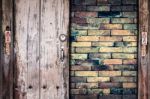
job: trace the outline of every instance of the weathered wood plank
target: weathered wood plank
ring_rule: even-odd
[[[39,0],[18,0],[15,2],[16,6],[16,47],[17,53],[16,51],[17,65],[17,84],[16,99],[39,99],[40,92],[39,89],[39,9],[40,5]]]
[[[68,85],[69,79],[69,69],[68,63],[69,65],[68,58],[68,41],[61,42],[58,37],[62,34],[66,34],[64,35],[68,36],[68,32],[69,26],[68,28],[69,22],[69,0],[41,0],[41,22],[40,45],[40,51],[41,55],[40,68],[41,74],[40,78],[41,84],[41,95],[40,99],[69,99],[68,93],[69,87],[68,89],[69,83]],[[63,59],[63,52],[64,54],[64,61]]]
[[[141,42],[142,38],[141,33],[144,32],[148,32],[148,36],[149,38],[150,34],[148,30],[148,23],[149,17],[148,4],[148,0],[139,0],[139,49],[138,47],[139,51],[138,56],[139,57],[138,64],[139,64],[138,68],[139,66],[138,71],[139,72],[138,75],[138,99],[149,99],[148,96],[148,91],[149,93],[148,86],[148,71],[149,73],[148,69],[149,65],[148,67],[149,63],[148,65],[149,61],[149,56],[150,52],[148,51],[147,50],[147,55],[144,57],[141,56],[142,46]]]
[[[150,64],[150,14],[149,16],[149,20],[148,23],[149,21],[148,25],[149,23],[148,27],[149,25],[148,30],[149,34],[148,35],[148,63],[146,64]],[[150,99],[150,78],[149,80],[150,76],[150,66],[148,66],[148,99]],[[148,4],[149,14],[150,12],[150,1],[148,0]]]
[[[2,80],[2,46],[3,48],[2,43],[2,0],[0,0],[0,99],[2,99],[2,83],[3,85]]]
[[[1,67],[2,65],[1,70],[1,75],[2,79],[1,77],[2,84],[1,82],[2,86],[2,92],[0,94],[0,98],[3,99],[13,99],[13,65],[11,64],[12,62],[10,61],[14,60],[12,58],[12,51],[10,55],[8,55],[5,53],[4,52],[4,48],[3,46],[5,45],[3,41],[5,40],[3,38],[4,34],[5,30],[6,32],[6,28],[8,25],[9,29],[11,29],[11,37],[13,33],[13,31],[12,27],[13,28],[12,24],[13,20],[13,1],[11,0],[1,0],[2,7],[1,11],[2,9],[2,23],[1,23],[2,25],[1,40],[3,44],[1,46]],[[12,44],[14,42],[11,42],[11,46]]]

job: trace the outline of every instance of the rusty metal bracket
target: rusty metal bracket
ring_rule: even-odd
[[[141,55],[143,57],[147,56],[146,55],[146,51],[147,53],[146,49],[147,51],[147,41],[148,43],[147,36],[147,32],[142,32],[142,46],[141,50],[142,48]]]
[[[6,55],[10,55],[10,53],[11,47],[10,49],[11,41],[11,32],[9,27],[7,25],[6,30],[4,34],[5,38],[5,53]]]

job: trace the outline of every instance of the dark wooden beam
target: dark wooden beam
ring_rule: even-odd
[[[139,50],[138,53],[138,99],[149,99],[148,96],[148,92],[149,92],[148,88],[149,82],[148,84],[149,80],[148,80],[149,78],[148,73],[150,73],[148,70],[149,70],[150,54],[150,50],[148,50],[147,49],[149,49],[150,43],[150,35],[148,27],[149,25],[149,20],[148,22],[149,18],[148,3],[149,0],[139,0],[139,35],[138,50]],[[141,54],[143,50],[142,43],[141,44],[142,40],[142,32],[147,32],[148,34],[148,46],[146,46],[146,51],[146,56],[142,56],[142,54]]]

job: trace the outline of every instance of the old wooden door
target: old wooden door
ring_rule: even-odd
[[[12,38],[11,46],[12,50],[10,51],[9,60],[7,59],[9,63],[7,64],[8,68],[6,73],[9,75],[5,76],[0,76],[0,80],[3,79],[2,83],[4,84],[0,83],[0,99],[58,99],[69,99],[68,92],[69,73],[68,50],[68,43],[69,9],[69,0],[0,0],[2,8],[1,9],[2,20],[1,25],[2,23],[3,27],[1,31],[3,34],[6,30],[6,27],[10,27],[11,34]],[[5,60],[2,65],[6,64]],[[6,85],[6,87],[1,86],[2,85]],[[5,92],[4,89],[8,89]],[[4,48],[1,46],[2,50]],[[3,66],[4,69],[7,68]],[[4,54],[5,56],[5,51]]]

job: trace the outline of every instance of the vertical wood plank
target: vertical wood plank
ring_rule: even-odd
[[[39,0],[16,0],[15,4],[16,6],[16,44],[15,42],[17,65],[17,82],[16,95],[16,99],[39,99],[40,92],[39,89],[39,9],[40,5]]]
[[[2,85],[2,92],[0,94],[0,98],[3,99],[13,99],[13,65],[11,63],[12,59],[13,60],[11,56],[12,56],[12,52],[11,51],[11,55],[6,55],[4,52],[4,40],[3,38],[5,30],[6,32],[6,28],[8,25],[11,30],[11,37],[13,33],[13,29],[11,28],[13,28],[12,24],[13,20],[13,1],[11,0],[1,0],[1,4],[2,10],[1,8],[2,12],[1,11],[2,20],[1,18],[2,22],[1,25],[2,23],[1,29],[2,27],[1,36],[2,43],[1,48],[1,79],[0,79],[1,81],[0,82],[3,82],[1,83]],[[11,46],[12,44],[14,42],[11,42]]]
[[[148,36],[148,64],[150,64],[150,15],[147,17],[149,17],[148,21],[149,19],[148,23],[149,21],[148,26],[148,33],[149,31]],[[150,66],[148,66],[148,99],[150,99]],[[150,1],[148,0],[148,5],[149,15],[150,13]]]
[[[148,76],[149,70],[148,72],[149,63],[148,65],[149,61],[149,57],[150,53],[149,50],[147,51],[147,55],[144,57],[141,56],[141,52],[142,48],[141,46],[142,46],[141,42],[142,38],[141,33],[144,32],[148,32],[148,39],[150,35],[150,34],[148,30],[148,26],[149,22],[148,21],[149,17],[148,4],[148,0],[139,0],[139,52],[138,56],[139,54],[138,59],[139,57],[138,65],[139,63],[138,69],[138,73],[139,71],[138,76],[138,99],[149,99],[148,96],[148,91],[149,93],[148,86],[148,78],[149,80]],[[149,49],[150,44],[149,46],[149,40],[148,42],[148,47]]]
[[[2,43],[2,0],[0,0],[0,99],[2,99],[2,46],[3,48]]]
[[[66,34],[64,35],[68,36],[69,22],[69,0],[41,0],[41,20],[40,47],[40,54],[41,58],[40,63],[40,67],[41,73],[40,71],[41,90],[41,95],[40,99],[69,99],[68,93],[69,79],[69,68],[68,63],[69,65],[68,58],[68,40],[67,40],[63,42],[60,41],[59,36],[62,34]],[[64,52],[64,60],[59,59],[62,57],[63,57],[63,50]]]

